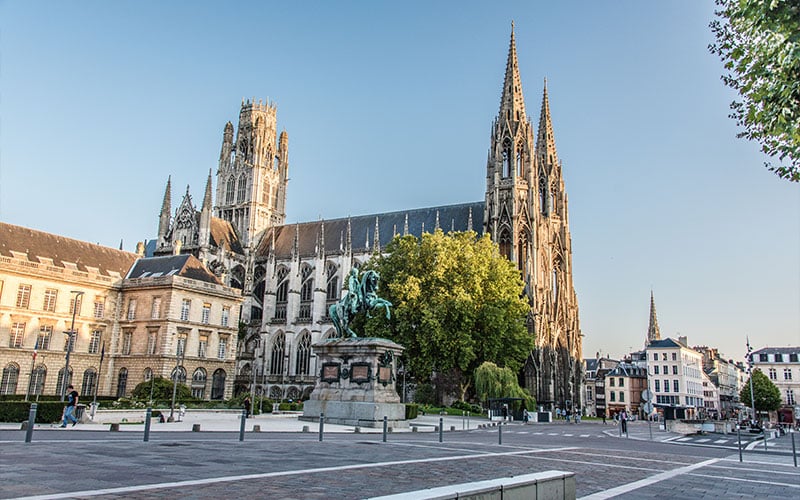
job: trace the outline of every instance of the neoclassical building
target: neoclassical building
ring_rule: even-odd
[[[486,189],[484,201],[285,225],[285,207],[289,174],[288,133],[278,132],[276,104],[252,100],[242,101],[236,129],[229,121],[224,128],[215,189],[210,171],[199,211],[187,189],[173,216],[171,197],[171,179],[167,182],[156,239],[147,246],[152,255],[193,254],[227,285],[241,290],[244,300],[241,316],[246,333],[239,352],[236,390],[257,389],[271,397],[297,398],[311,391],[317,367],[312,345],[335,332],[327,313],[328,306],[340,298],[343,280],[353,266],[359,266],[399,234],[420,236],[423,232],[472,230],[490,234],[504,256],[516,264],[522,274],[531,308],[527,327],[536,338],[536,349],[531,352],[522,374],[523,381],[542,405],[582,405],[582,344],[576,294],[573,286],[571,239],[562,164],[557,153],[546,85],[542,97],[538,126],[535,130],[526,110],[519,70],[513,26],[498,114],[492,123],[486,171]]]

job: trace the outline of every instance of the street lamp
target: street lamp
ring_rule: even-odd
[[[747,350],[748,372],[750,376],[749,385],[750,386],[751,404],[753,415],[753,421],[756,421],[757,419],[754,396],[753,385],[753,374],[752,363],[753,359],[752,348],[749,342],[749,336],[747,336]]]
[[[176,356],[176,365],[173,374],[173,391],[170,410],[170,415],[168,421],[173,422],[178,379],[179,375],[179,369],[182,363],[184,357],[185,349],[186,333],[178,333],[178,342]]]
[[[82,291],[71,291],[70,293],[75,294],[73,306],[71,326],[69,332],[64,332],[68,335],[65,367],[61,387],[60,401],[62,402],[65,400],[67,381],[69,374],[69,370],[70,354],[72,349],[73,341],[75,334],[74,329],[76,313],[79,305],[79,299],[86,293]]]
[[[253,351],[254,355],[252,365],[252,373],[251,396],[251,408],[254,408],[255,402],[256,376],[256,363],[255,363],[259,348],[260,348],[261,340],[260,335],[255,339],[256,343]]]

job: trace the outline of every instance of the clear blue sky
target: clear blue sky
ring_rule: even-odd
[[[46,2],[17,0],[0,3],[0,220],[105,245],[133,250],[137,241],[154,238],[166,179],[171,174],[175,207],[187,186],[198,204],[209,169],[216,170],[224,123],[236,120],[242,97],[268,98],[278,105],[278,125],[289,133],[290,177],[286,221],[293,222],[483,200],[491,123],[498,111],[511,22],[515,21],[521,75],[529,114],[537,121],[543,80],[547,76],[557,147],[563,163],[569,202],[574,271],[586,357],[598,351],[617,356],[643,345],[648,322],[650,289],[654,290],[662,336],[688,335],[690,344],[717,345],[727,357],[742,358],[746,334],[756,346],[800,345],[800,188],[765,171],[757,145],[735,138],[736,126],[727,116],[733,95],[719,80],[723,65],[707,51],[712,1],[517,2],[423,1],[381,2]]]

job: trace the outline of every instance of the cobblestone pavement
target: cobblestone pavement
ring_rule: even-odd
[[[572,427],[556,424],[531,426],[510,425],[503,428],[501,446],[497,428],[444,432],[442,444],[438,442],[438,433],[395,433],[383,443],[381,434],[330,434],[320,443],[316,433],[248,433],[241,443],[236,432],[155,433],[147,444],[133,433],[39,431],[33,443],[24,443],[23,431],[0,431],[0,498],[30,497],[43,498],[205,498],[238,495],[256,498],[300,499],[363,498],[473,481],[551,470],[576,472],[578,498],[762,498],[800,498],[800,475],[789,454],[744,452],[744,464],[729,450],[608,436],[601,425],[585,424]]]

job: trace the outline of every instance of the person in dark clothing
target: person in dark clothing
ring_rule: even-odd
[[[251,401],[249,397],[245,397],[243,404],[246,411],[246,416],[249,418],[251,415]]]
[[[67,390],[67,404],[64,410],[63,419],[62,425],[59,427],[63,428],[67,427],[68,420],[72,420],[72,425],[74,426],[79,422],[75,416],[75,412],[76,406],[78,402],[79,396],[77,391],[75,391],[72,385],[68,385]]]

